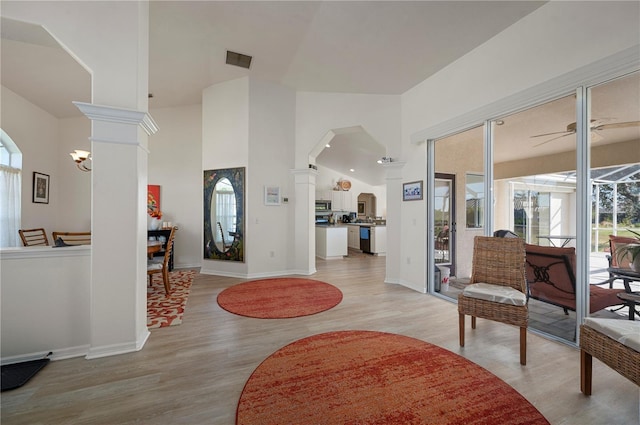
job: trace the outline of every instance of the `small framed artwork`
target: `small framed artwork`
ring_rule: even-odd
[[[264,186],[264,203],[269,206],[276,205],[280,205],[280,186]]]
[[[358,201],[358,215],[365,215],[366,207],[366,205],[365,201]]]
[[[403,201],[423,200],[423,181],[415,181],[413,182],[403,183]]]
[[[33,172],[33,196],[32,203],[40,203],[49,204],[49,191],[50,177],[49,175],[37,172]]]
[[[147,211],[148,214],[153,217],[161,217],[160,200],[160,185],[148,185]]]

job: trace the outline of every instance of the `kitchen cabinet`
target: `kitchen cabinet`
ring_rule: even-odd
[[[348,247],[351,248],[356,249],[360,249],[360,242],[359,227],[361,226],[355,225],[349,225],[347,226],[348,230]]]
[[[340,211],[347,212],[356,211],[353,205],[352,192],[348,191],[332,191],[332,198],[331,196],[332,204],[332,211]]]
[[[376,226],[371,228],[371,253],[378,255],[386,255],[386,241],[387,237],[386,226]]]
[[[332,200],[332,195],[333,191],[329,190],[317,190],[315,196],[316,196],[316,200]]]
[[[315,232],[316,234],[316,256],[325,259],[340,259],[344,256],[348,255],[347,240],[347,226],[334,226],[330,225],[326,226],[322,225],[323,226],[316,226]]]

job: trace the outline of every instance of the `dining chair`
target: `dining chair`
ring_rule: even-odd
[[[39,245],[48,246],[49,242],[44,228],[36,228],[34,229],[21,229],[18,231],[24,246],[35,246]]]
[[[474,240],[474,247],[472,259],[472,273],[470,283],[458,297],[459,327],[460,346],[463,347],[465,342],[465,315],[470,315],[472,329],[476,329],[476,318],[478,317],[520,327],[520,363],[526,366],[526,334],[528,322],[528,299],[526,295],[525,256],[524,241],[520,238],[508,238],[476,236]]]
[[[59,237],[65,245],[91,245],[91,232],[65,232],[53,231],[52,234],[54,243]]]
[[[175,236],[176,227],[172,227],[171,231],[166,243],[164,255],[161,263],[159,262],[148,262],[147,269],[147,273],[149,277],[149,285],[153,285],[153,274],[162,273],[163,281],[166,295],[169,295],[171,290],[169,276],[169,264]]]

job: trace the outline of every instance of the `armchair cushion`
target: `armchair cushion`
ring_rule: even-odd
[[[466,286],[463,292],[464,296],[505,304],[520,306],[526,305],[527,300],[525,294],[511,287],[479,282]]]
[[[602,333],[624,345],[636,351],[640,352],[640,321],[635,321],[614,319],[594,318],[589,317],[585,319],[584,325]]]

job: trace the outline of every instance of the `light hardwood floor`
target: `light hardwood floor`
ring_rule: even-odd
[[[356,256],[342,260],[317,261],[318,273],[310,277],[332,283],[343,291],[344,299],[336,308],[315,315],[295,319],[263,320],[236,316],[221,309],[215,301],[220,291],[243,280],[231,278],[198,275],[194,282],[182,325],[152,330],[150,339],[140,352],[92,360],[78,358],[52,362],[22,388],[1,394],[1,417],[3,425],[20,424],[234,424],[236,404],[245,382],[259,363],[276,350],[300,338],[323,332],[350,329],[374,330],[402,334],[438,345],[461,355],[486,368],[519,391],[553,424],[639,424],[639,388],[594,359],[594,395],[586,398],[579,390],[579,354],[577,349],[529,333],[527,366],[520,366],[518,354],[518,332],[517,328],[478,319],[478,328],[473,332],[467,324],[466,347],[458,347],[457,309],[455,304],[399,286],[383,283],[385,257]]]

